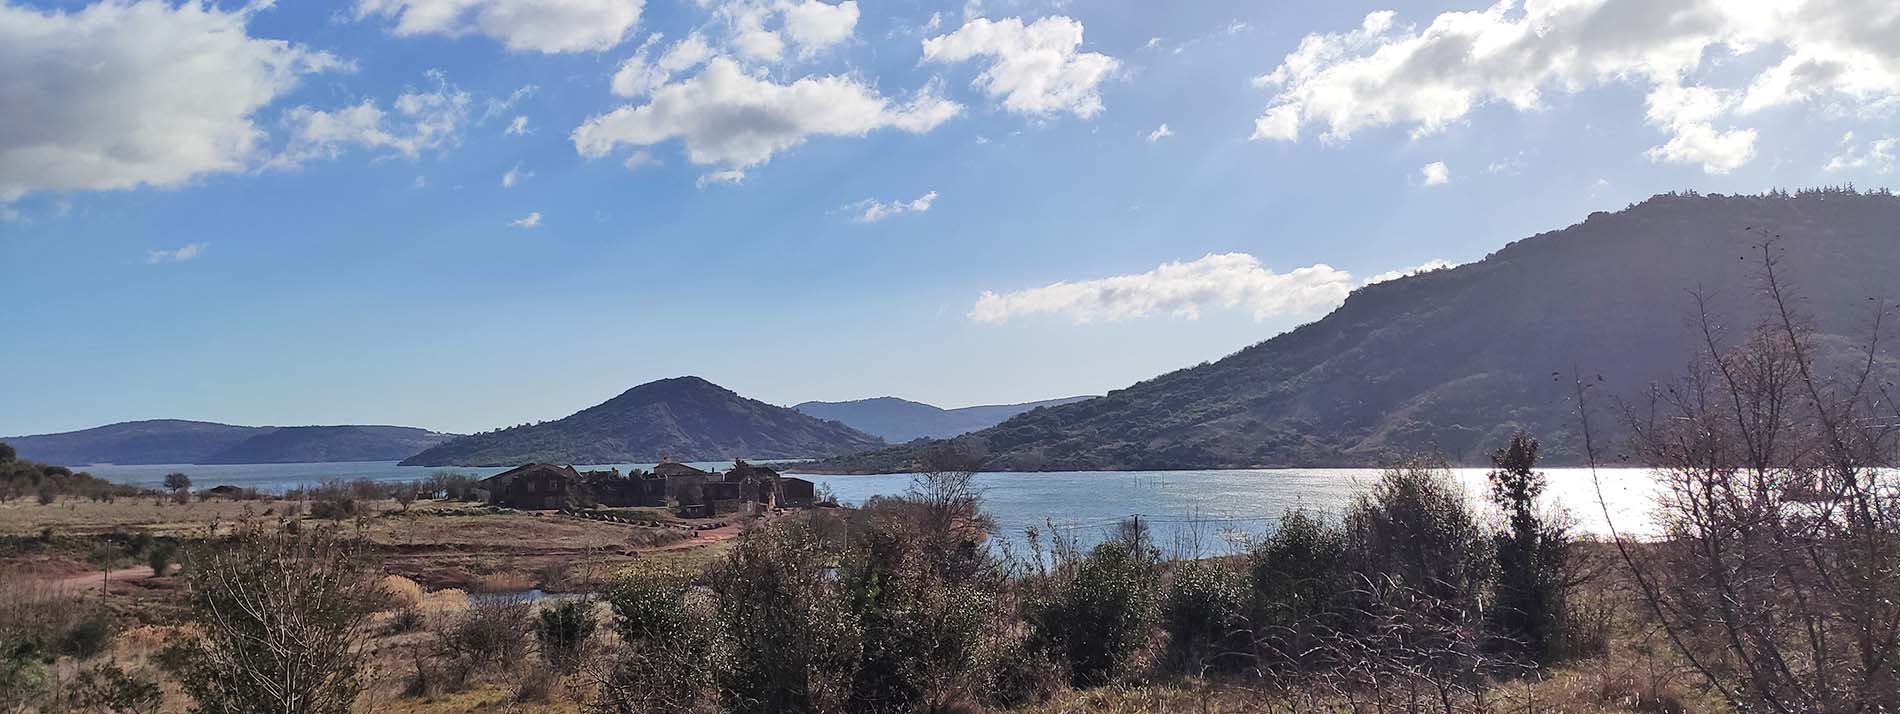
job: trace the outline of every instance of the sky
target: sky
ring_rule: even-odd
[[[893,395],[950,407],[1099,393],[1222,356],[1324,315],[1358,286],[1428,267],[1474,261],[1507,243],[1674,189],[1737,194],[1812,185],[1892,185],[1900,152],[1900,7],[1887,0],[1570,0],[1338,3],[1115,0],[562,0],[379,0],[215,2],[0,2],[0,434],[46,433],[133,419],[184,418],[259,425],[383,423],[465,432],[561,417],[652,379],[692,374],[773,404]]]

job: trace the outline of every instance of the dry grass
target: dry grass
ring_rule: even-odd
[[[0,505],[0,534],[22,535],[37,534],[47,527],[60,534],[93,534],[129,529],[146,531],[155,535],[194,536],[202,534],[206,526],[215,523],[228,523],[245,518],[260,518],[267,511],[279,514],[289,502],[280,500],[235,501],[215,498],[205,502],[193,501],[180,505],[164,497],[118,498],[111,502],[100,502],[77,498],[62,498],[47,506],[30,501],[15,501]]]

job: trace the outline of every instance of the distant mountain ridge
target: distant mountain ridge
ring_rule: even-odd
[[[1094,398],[1090,395],[1002,405],[983,405],[949,409],[889,396],[838,402],[810,401],[794,405],[792,409],[819,418],[837,421],[893,443],[903,443],[919,438],[946,438],[993,426],[1009,418],[1038,408],[1056,406]]]
[[[731,459],[783,459],[833,456],[885,446],[885,441],[837,422],[819,419],[794,410],[749,399],[703,379],[689,376],[655,381],[635,387],[607,401],[558,420],[459,437],[402,460],[403,465],[440,466],[506,466],[532,462],[591,464],[656,462],[669,458],[676,461],[715,461]]]
[[[70,465],[109,464],[218,464],[381,461],[402,459],[454,436],[411,427],[371,425],[272,427],[250,427],[198,421],[161,419],[119,423],[71,432],[2,438],[24,457],[47,463]]]
[[[1376,466],[1403,455],[1437,452],[1458,463],[1480,465],[1519,428],[1541,439],[1549,464],[1580,463],[1582,447],[1571,375],[1577,369],[1593,384],[1597,443],[1612,460],[1622,448],[1621,422],[1612,414],[1616,398],[1635,400],[1648,385],[1674,378],[1699,348],[1689,324],[1692,289],[1705,289],[1710,317],[1734,339],[1765,316],[1760,281],[1762,232],[1780,236],[1778,269],[1813,319],[1821,361],[1851,362],[1865,340],[1875,305],[1894,305],[1900,294],[1900,199],[1887,192],[1823,189],[1752,196],[1663,194],[1615,213],[1595,212],[1579,224],[1512,242],[1480,261],[1361,287],[1323,318],[1211,362],[1162,375],[1084,402],[1037,410],[948,442],[960,450],[984,455],[994,470],[1180,469],[1291,466]],[[801,465],[801,471],[855,473],[904,471],[940,442],[925,442]]]

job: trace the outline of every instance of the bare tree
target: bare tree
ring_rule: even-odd
[[[355,546],[325,528],[298,535],[270,533],[252,524],[193,553],[187,562],[188,616],[199,634],[168,649],[163,660],[202,712],[275,712],[285,714],[346,714],[363,687],[362,670],[367,661],[360,642],[364,624],[383,594]]]
[[[1853,368],[1829,368],[1818,357],[1820,340],[1779,274],[1780,254],[1771,235],[1759,245],[1767,319],[1734,344],[1728,344],[1703,295],[1695,294],[1701,351],[1679,380],[1652,390],[1645,404],[1625,408],[1638,454],[1664,481],[1657,511],[1662,540],[1641,548],[1618,536],[1618,546],[1649,608],[1683,658],[1738,710],[1772,712],[1851,712],[1891,710],[1900,700],[1900,503],[1891,469],[1896,465],[1894,435],[1900,409],[1880,378],[1879,327],[1883,310],[1877,308],[1865,349]]]

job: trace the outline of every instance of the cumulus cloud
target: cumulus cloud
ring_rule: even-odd
[[[1448,268],[1455,267],[1455,263],[1442,259],[1434,259],[1415,267],[1389,271],[1377,274],[1363,281],[1362,285],[1369,285],[1388,281],[1417,274]]]
[[[1321,263],[1280,274],[1265,268],[1256,257],[1242,253],[1210,254],[1194,261],[1166,263],[1148,272],[1077,282],[1059,282],[1041,287],[1005,293],[983,292],[967,316],[978,323],[1003,323],[1015,318],[1036,315],[1063,315],[1077,324],[1143,318],[1157,313],[1193,320],[1209,309],[1242,309],[1258,320],[1281,316],[1318,314],[1341,303],[1356,285],[1350,274]]]
[[[525,178],[534,176],[532,172],[524,172],[518,163],[509,170],[505,172],[501,180],[501,186],[505,188],[512,188]]]
[[[254,122],[254,114],[292,90],[301,75],[350,67],[336,57],[288,42],[250,36],[247,24],[253,10],[224,11],[201,3],[100,2],[76,11],[46,11],[0,2],[0,209],[30,192],[127,189],[140,186],[175,187],[205,175],[246,170],[266,154],[265,133]]]
[[[1309,35],[1272,71],[1255,82],[1278,91],[1254,125],[1255,139],[1297,140],[1307,126],[1323,127],[1322,141],[1344,141],[1363,128],[1408,125],[1415,136],[1431,135],[1461,121],[1481,105],[1502,104],[1521,110],[1540,109],[1548,92],[1574,93],[1610,83],[1633,82],[1647,87],[1646,120],[1669,137],[1645,153],[1654,161],[1693,163],[1710,173],[1730,172],[1755,156],[1755,131],[1726,125],[1761,109],[1805,102],[1826,102],[1830,111],[1872,115],[1900,106],[1900,16],[1883,0],[1851,0],[1744,3],[1721,0],[1621,0],[1517,2],[1505,0],[1481,11],[1442,13],[1422,28],[1397,28],[1393,11],[1372,12],[1352,31]],[[1733,86],[1695,84],[1704,61],[1718,47],[1734,54],[1765,53],[1774,64]]]
[[[727,42],[740,56],[753,61],[777,62],[783,59],[787,46],[793,48],[799,57],[808,59],[847,40],[853,35],[860,13],[856,0],[834,4],[813,0],[723,0],[712,5],[713,15],[724,22],[728,30]]]
[[[850,0],[834,5],[816,0],[806,0],[798,3],[781,3],[786,36],[804,53],[814,53],[842,43],[851,37],[859,17],[859,9],[855,0]]]
[[[870,223],[906,213],[919,213],[928,211],[939,196],[938,191],[932,190],[917,198],[909,201],[898,200],[887,203],[872,199],[866,199],[850,205],[845,208],[859,213],[857,221],[863,223]]]
[[[1853,132],[1847,132],[1840,142],[1840,153],[1830,159],[1823,169],[1829,172],[1854,171],[1866,171],[1874,174],[1885,175],[1894,171],[1900,156],[1900,137],[1890,137],[1874,140],[1863,147],[1856,141]]]
[[[1450,175],[1447,165],[1442,161],[1436,161],[1421,167],[1419,175],[1423,186],[1433,186],[1442,185],[1450,182]]]
[[[1098,86],[1119,69],[1119,61],[1105,54],[1078,51],[1083,39],[1083,24],[1066,16],[1048,16],[1026,25],[1019,17],[995,21],[984,18],[973,18],[955,32],[927,39],[922,46],[925,61],[954,63],[980,58],[989,62],[973,83],[992,98],[1002,98],[1006,110],[1037,117],[1066,112],[1082,118],[1092,118],[1104,108]]]
[[[530,213],[522,218],[511,221],[509,225],[512,227],[528,229],[538,227],[541,223],[542,219],[542,215],[538,211]]]
[[[571,136],[579,154],[591,158],[607,155],[622,145],[647,147],[677,138],[683,141],[689,161],[697,165],[723,165],[729,169],[743,169],[762,164],[778,152],[794,147],[814,136],[861,136],[883,128],[923,134],[962,112],[962,106],[940,97],[928,86],[906,103],[897,104],[855,78],[836,75],[808,76],[784,85],[745,72],[734,60],[722,57],[711,60],[698,75],[655,89],[646,105],[625,106],[587,120]]]
[[[1162,123],[1157,129],[1148,134],[1147,139],[1150,143],[1158,141],[1163,138],[1169,137],[1175,135],[1166,123]]]
[[[527,127],[528,121],[528,117],[524,116],[516,116],[504,131],[505,135],[525,135],[530,132]]]
[[[182,262],[191,260],[199,256],[203,251],[209,247],[209,243],[192,242],[173,250],[148,250],[146,260],[147,264],[156,264],[168,262]]]
[[[397,97],[387,111],[372,99],[366,99],[355,105],[335,110],[321,110],[302,105],[286,111],[282,120],[290,135],[285,148],[266,163],[269,168],[295,168],[310,160],[338,158],[350,146],[382,151],[384,155],[415,159],[426,151],[434,151],[458,145],[469,116],[470,95],[449,82],[441,72],[432,70],[427,74],[436,86],[430,90],[409,89]]]
[[[501,41],[509,50],[554,53],[607,50],[619,44],[639,20],[645,0],[356,0],[355,13],[357,20],[378,17],[396,21],[390,32],[402,37],[429,34],[457,37],[473,33]]]

